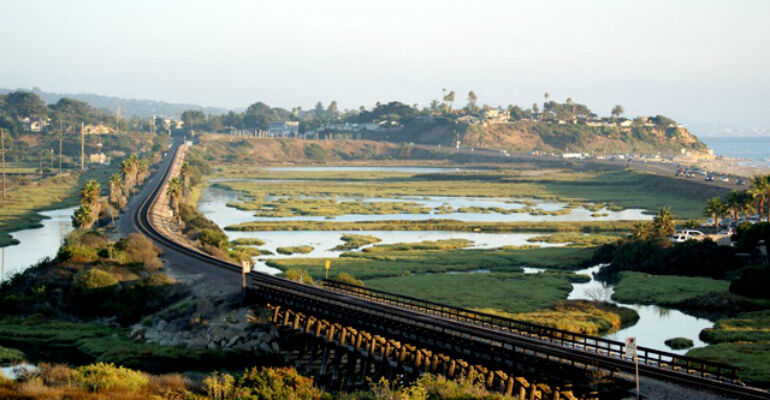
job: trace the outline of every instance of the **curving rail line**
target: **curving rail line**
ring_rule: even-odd
[[[519,354],[534,354],[548,359],[571,363],[576,362],[607,370],[633,373],[635,367],[633,360],[622,357],[623,343],[588,335],[583,335],[472,311],[465,309],[332,281],[324,281],[324,287],[310,286],[263,273],[253,272],[250,281],[251,289],[263,299],[331,316],[332,312],[354,318],[360,323],[366,323],[390,331],[396,330],[410,335],[412,340],[421,340],[437,346],[438,340],[426,338],[425,334],[455,339],[467,346],[466,353],[485,349],[493,360],[503,361],[503,355],[515,358]],[[736,370],[731,366],[640,347],[639,370],[641,375],[713,391],[738,398],[753,399],[770,399],[770,393],[756,388],[746,386],[736,378]],[[233,272],[234,278],[241,273],[241,266],[218,259],[163,235],[151,222],[151,212],[167,180],[173,163],[169,162],[166,167],[158,171],[159,176],[147,197],[143,199],[132,218],[138,230],[166,248],[225,271]],[[177,143],[168,154],[172,161],[180,148]]]

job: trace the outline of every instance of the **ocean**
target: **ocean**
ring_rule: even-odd
[[[770,167],[770,136],[762,137],[704,137],[698,138],[703,142],[717,155],[748,160],[741,163],[743,165],[765,167]]]

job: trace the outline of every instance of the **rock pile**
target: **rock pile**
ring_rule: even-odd
[[[236,298],[212,299],[204,297],[191,297],[149,317],[131,327],[129,336],[133,339],[168,346],[181,346],[193,349],[252,351],[262,355],[276,354],[280,349],[278,343],[279,333],[260,312],[247,307],[234,308],[238,305]]]

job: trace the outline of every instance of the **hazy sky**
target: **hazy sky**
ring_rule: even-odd
[[[613,104],[622,104],[629,115],[662,113],[686,122],[725,121],[748,127],[770,128],[770,1],[647,1],[420,1],[175,1],[69,1],[0,0],[0,87],[38,87],[51,92],[82,92],[229,107],[244,107],[256,101],[289,108],[298,104],[307,109],[319,101],[337,100],[342,108],[370,107],[377,101],[397,100],[424,105],[441,96],[441,88],[455,89],[462,104],[469,90],[475,90],[481,103],[530,105],[542,101],[547,90],[556,101],[571,97],[605,116]]]

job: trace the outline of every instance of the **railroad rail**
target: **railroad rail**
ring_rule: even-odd
[[[297,311],[325,318],[357,324],[376,332],[398,335],[428,347],[438,348],[448,353],[475,355],[480,359],[496,365],[507,366],[515,365],[524,359],[537,358],[573,365],[580,364],[613,372],[634,372],[634,361],[622,356],[625,351],[624,343],[593,336],[574,333],[428,301],[326,280],[321,287],[308,285],[258,272],[251,272],[249,282],[249,291],[258,299],[272,304],[289,306]],[[745,399],[770,399],[770,393],[756,388],[745,386],[737,377],[736,368],[727,365],[640,347],[639,352],[639,374],[670,382],[692,386]],[[213,267],[240,274],[241,266],[218,259],[163,235],[151,222],[152,210],[169,177],[171,163],[164,160],[168,165],[158,170],[159,176],[149,194],[141,203],[132,218],[138,230],[166,248],[203,262]],[[167,157],[176,157],[180,145],[174,145]]]

